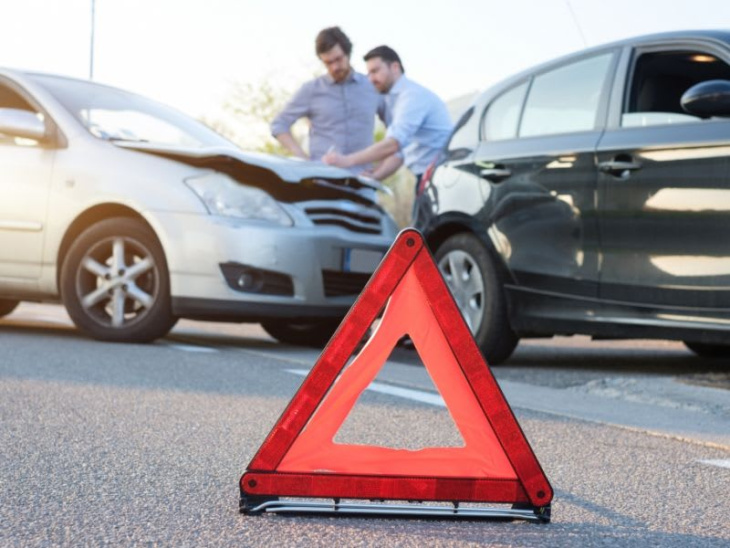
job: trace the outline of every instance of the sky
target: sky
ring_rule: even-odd
[[[354,44],[352,65],[364,73],[363,55],[374,46],[388,44],[400,54],[408,76],[434,91],[446,101],[479,91],[520,70],[570,52],[635,35],[681,29],[730,28],[730,0],[423,0],[417,1],[379,0],[354,1],[307,0],[95,0],[94,80],[134,91],[171,105],[195,117],[218,117],[234,82],[258,85],[265,81],[280,89],[293,92],[302,82],[323,70],[314,52],[314,37],[322,28],[339,24]],[[0,0],[4,28],[0,36],[0,65],[86,78],[90,75],[92,0]]]

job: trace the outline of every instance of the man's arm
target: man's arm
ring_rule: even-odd
[[[394,154],[382,160],[370,174],[371,177],[380,181],[381,181],[388,177],[397,171],[403,163],[403,157],[399,154]]]
[[[373,162],[385,159],[397,153],[400,149],[399,142],[392,138],[386,137],[386,138],[362,150],[346,155],[342,155],[334,151],[329,152],[323,157],[323,161],[328,164],[340,167],[347,168],[354,166]]]
[[[383,160],[398,152],[412,140],[414,135],[423,122],[428,110],[418,94],[406,91],[402,93],[393,107],[392,120],[386,131],[386,136],[383,140],[357,152],[345,156],[333,153],[329,153],[322,158],[325,163],[347,168],[357,165]],[[391,168],[393,164],[388,162],[383,170]]]
[[[305,159],[309,159],[309,157],[294,138],[290,131],[291,127],[298,119],[309,115],[309,108],[311,96],[311,92],[309,83],[302,86],[295,94],[280,113],[275,117],[271,124],[271,133],[286,149],[296,156]]]
[[[281,144],[295,156],[303,159],[308,160],[309,158],[299,144],[294,138],[290,132],[284,132],[274,136]]]

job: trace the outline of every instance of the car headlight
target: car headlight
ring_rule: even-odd
[[[196,193],[211,214],[230,217],[270,222],[283,226],[293,226],[293,221],[276,200],[263,190],[238,183],[226,175],[215,172],[185,179],[185,183]]]

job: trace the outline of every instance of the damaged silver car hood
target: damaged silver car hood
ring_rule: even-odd
[[[313,179],[318,178],[330,180],[347,179],[355,179],[365,187],[390,194],[393,192],[377,180],[362,176],[357,176],[344,169],[319,162],[309,161],[262,153],[246,151],[232,147],[207,147],[203,148],[165,145],[134,141],[112,141],[116,146],[168,157],[181,157],[195,159],[222,157],[227,157],[270,171],[286,182],[297,183],[304,179]]]

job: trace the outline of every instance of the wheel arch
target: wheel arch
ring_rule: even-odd
[[[424,237],[431,252],[434,256],[436,251],[448,238],[461,233],[469,233],[476,237],[493,257],[498,268],[505,279],[510,280],[514,279],[503,258],[499,252],[482,224],[469,215],[457,213],[451,213],[438,216],[424,231]]]
[[[157,233],[153,227],[139,212],[125,205],[115,203],[97,204],[83,212],[68,226],[60,245],[57,257],[56,270],[56,285],[60,288],[61,273],[67,256],[73,242],[87,229],[97,223],[104,220],[116,217],[121,217],[137,219],[146,225],[163,248],[161,241]]]
[[[471,241],[470,248],[481,245],[483,253],[477,255],[487,254],[481,259],[474,257],[474,261],[487,260],[486,271],[479,267],[485,277],[483,293],[489,296],[489,287],[495,288],[492,297],[482,301],[482,322],[474,335],[477,344],[487,360],[492,365],[500,363],[511,355],[518,342],[519,337],[512,327],[512,311],[506,286],[513,278],[506,265],[502,256],[497,250],[484,226],[468,215],[456,215],[442,216],[439,223],[431,226],[425,237],[427,244],[434,254],[449,239],[456,236],[469,235],[477,241]]]

